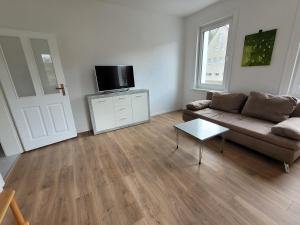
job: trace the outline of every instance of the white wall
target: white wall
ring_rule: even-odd
[[[69,90],[76,126],[79,132],[91,129],[85,95],[96,92],[95,84],[92,72],[95,64],[131,64],[135,66],[135,76],[137,88],[145,88],[150,89],[151,105],[151,114],[157,114],[177,109],[181,107],[181,83],[182,37],[182,19],[169,16],[164,16],[131,9],[121,6],[103,3],[95,0],[12,0],[2,0],[0,10],[0,27],[10,28],[52,33],[56,34],[66,80],[66,84]]]
[[[283,73],[290,41],[294,27],[294,23],[297,9],[298,0],[244,0],[228,0],[211,6],[189,17],[185,18],[185,63],[184,78],[185,82],[184,87],[184,103],[204,97],[204,92],[192,90],[195,72],[195,57],[197,33],[200,27],[208,23],[223,17],[234,14],[237,21],[235,28],[235,37],[234,52],[232,60],[232,70],[229,91],[239,91],[247,93],[253,90],[274,93],[279,93],[279,89]],[[270,66],[252,67],[241,67],[244,40],[245,35],[258,32],[261,29],[266,30],[278,28],[276,41],[273,54],[272,62]]]

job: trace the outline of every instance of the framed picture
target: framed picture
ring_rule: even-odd
[[[270,65],[271,63],[272,55],[276,37],[277,29],[272,29],[274,30],[264,31],[266,32],[259,31],[259,33],[248,35],[245,38],[244,49],[243,54],[242,65],[243,67],[250,66],[261,66]]]

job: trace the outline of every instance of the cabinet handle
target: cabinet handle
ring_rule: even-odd
[[[121,118],[120,121],[126,120],[128,118]]]
[[[124,100],[125,98],[120,97],[119,100]]]
[[[123,111],[127,109],[125,108],[120,108],[119,111]]]
[[[135,97],[138,98],[142,97],[142,95],[141,95],[137,96]]]
[[[97,103],[102,103],[107,101],[105,100],[101,100],[97,101]]]

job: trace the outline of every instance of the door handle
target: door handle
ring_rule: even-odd
[[[55,88],[58,90],[61,90],[62,95],[65,96],[66,95],[65,88],[64,84],[59,84],[59,87]]]

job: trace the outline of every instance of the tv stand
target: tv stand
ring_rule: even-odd
[[[149,90],[129,90],[125,91],[112,92],[103,94],[96,94],[87,96],[93,130],[94,134],[97,134],[106,132],[147,122],[150,120],[149,94]]]

